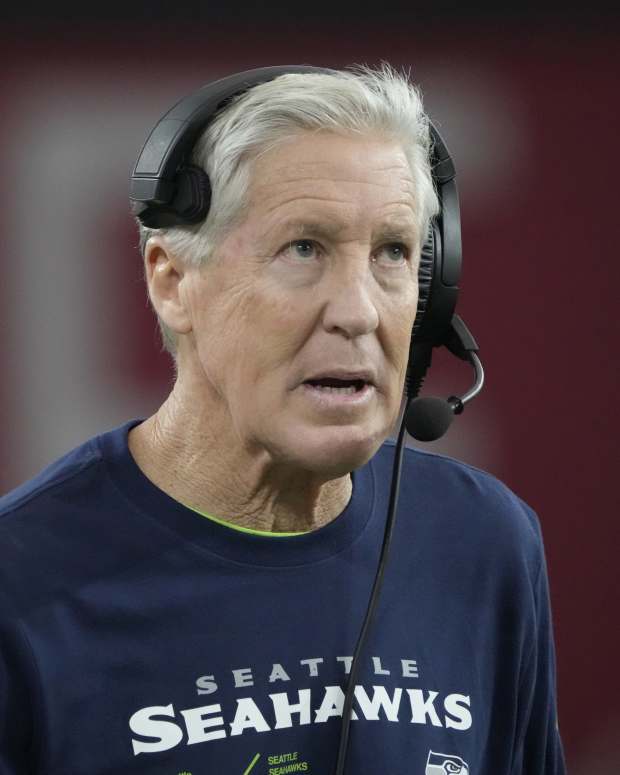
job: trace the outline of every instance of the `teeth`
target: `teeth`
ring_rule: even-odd
[[[322,392],[334,393],[343,394],[352,394],[357,392],[355,386],[342,387],[320,386],[316,386],[312,385],[313,388]]]

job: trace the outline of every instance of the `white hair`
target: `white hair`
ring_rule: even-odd
[[[381,136],[401,143],[412,173],[416,198],[419,203],[417,228],[420,239],[419,250],[425,240],[431,219],[439,213],[440,207],[431,172],[432,140],[420,90],[410,82],[408,74],[400,74],[386,62],[374,69],[366,65],[354,65],[346,70],[329,73],[286,74],[254,87],[232,99],[208,125],[194,146],[191,161],[207,172],[212,188],[211,206],[206,220],[199,224],[153,229],[139,223],[140,247],[143,254],[148,240],[152,235],[161,235],[167,248],[188,265],[199,267],[210,260],[219,243],[242,219],[248,205],[248,194],[253,161],[260,155],[304,131],[328,130],[341,134]],[[157,316],[164,348],[176,359],[176,334]]]

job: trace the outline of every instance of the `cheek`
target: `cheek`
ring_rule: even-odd
[[[403,339],[409,342],[411,338],[413,327],[417,313],[417,309],[419,296],[419,292],[417,281],[416,281],[409,295],[409,297],[405,305],[403,305],[401,316],[401,335]]]
[[[254,296],[249,326],[255,350],[261,353],[261,359],[265,365],[275,369],[291,361],[311,334],[316,321],[309,309],[308,293],[294,295],[289,292],[262,289],[263,292]]]
[[[247,338],[242,316],[237,312],[218,305],[205,310],[199,317],[197,330],[195,331],[198,356],[203,371],[209,381],[221,396],[237,391],[243,379],[243,367],[247,360],[246,348]]]
[[[303,343],[303,328],[300,310],[288,301],[264,298],[255,294],[244,302],[243,307],[230,311],[230,323],[219,343],[231,388],[247,393],[248,389],[259,389],[264,400],[269,401],[278,397],[285,388],[290,372],[290,366]]]
[[[410,306],[405,307],[399,307],[400,315],[393,311],[389,319],[387,326],[389,333],[388,357],[395,368],[395,375],[399,380],[404,378],[409,357],[409,350],[411,339],[413,325],[415,318],[416,308],[415,305],[412,311]]]

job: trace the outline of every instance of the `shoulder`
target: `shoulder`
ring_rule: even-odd
[[[68,545],[89,534],[92,529],[91,514],[111,498],[109,478],[106,474],[106,449],[113,445],[121,446],[130,422],[86,440],[54,461],[33,477],[0,498],[0,572],[10,566],[18,567],[28,557],[33,558],[39,553],[58,554],[61,538]]]
[[[67,560],[65,538],[68,533],[85,533],[76,528],[77,521],[75,517],[81,507],[79,493],[91,490],[86,481],[93,476],[100,458],[96,445],[92,438],[56,460],[34,477],[0,498],[0,608],[18,609],[34,588],[42,592],[47,589],[38,576],[43,572],[46,582],[50,581],[47,572],[55,562],[57,575]]]
[[[99,443],[101,436],[95,436],[83,442],[51,463],[33,477],[15,488],[0,498],[0,534],[17,530],[25,523],[29,523],[32,528],[34,520],[48,521],[60,512],[68,510],[73,502],[77,502],[97,477],[102,459],[102,454]]]
[[[527,556],[530,564],[539,565],[543,551],[541,525],[536,511],[508,486],[491,473],[449,456],[407,446],[403,453],[403,467],[401,475],[401,499],[414,506],[418,518],[428,518],[445,533],[453,532],[462,535],[464,540],[473,540],[496,550],[517,551]],[[383,476],[389,475],[390,482],[396,443],[388,439],[380,450],[383,461]]]
[[[118,520],[123,513],[118,506],[119,498],[108,474],[109,450],[111,445],[122,446],[127,424],[87,440],[53,462],[34,477],[0,498],[0,609],[7,605],[10,609],[32,605],[33,600],[47,600],[51,595],[68,593],[118,559]]]
[[[98,437],[90,439],[54,461],[33,477],[6,494],[0,497],[0,529],[6,524],[6,520],[17,514],[23,513],[47,499],[53,498],[55,493],[59,490],[71,487],[72,480],[78,478],[99,462],[101,458],[96,442]]]
[[[54,461],[33,477],[4,495],[0,497],[0,531],[16,520],[23,519],[26,515],[36,513],[54,513],[97,493],[93,489],[102,478],[102,466],[111,455],[120,455],[125,448],[128,430],[142,420],[138,419],[129,421],[115,428],[103,432],[88,439]]]

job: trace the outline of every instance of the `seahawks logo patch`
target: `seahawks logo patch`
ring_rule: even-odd
[[[432,749],[429,753],[425,771],[425,775],[469,775],[469,769],[468,765],[463,759],[458,756],[433,752]]]

